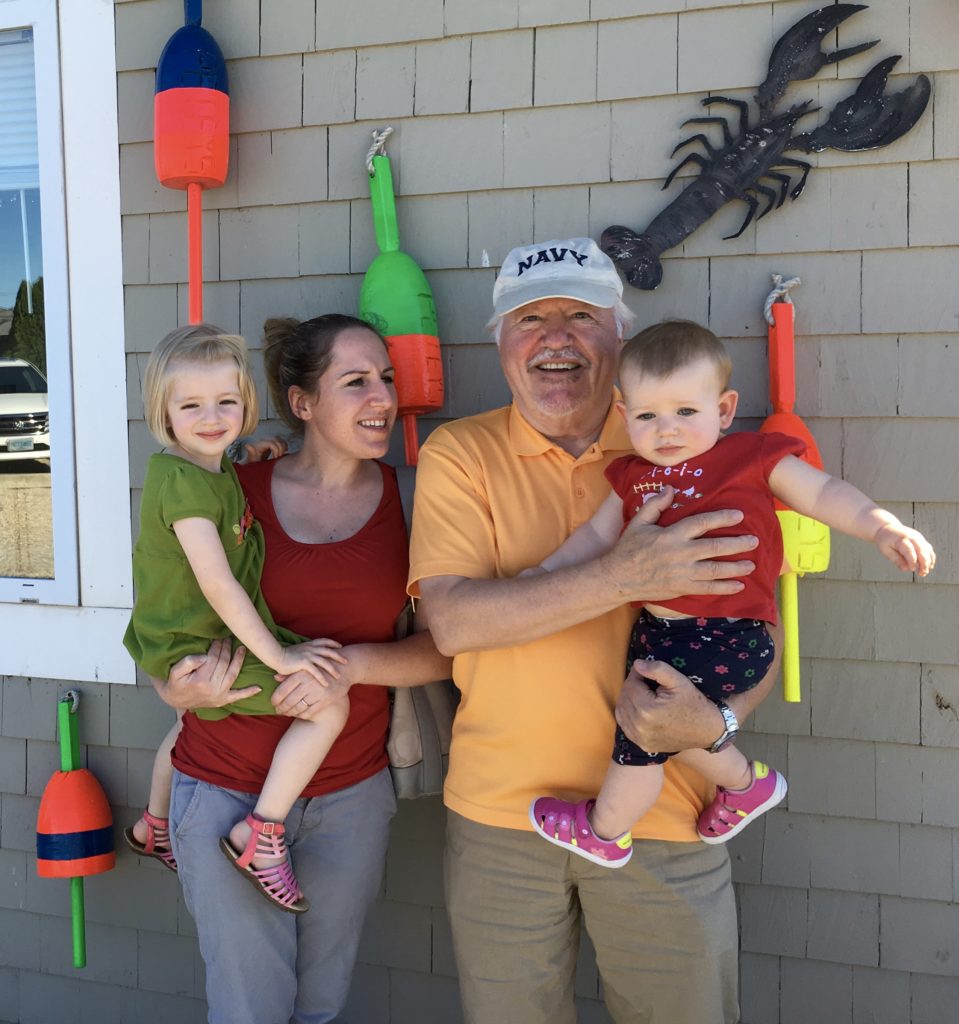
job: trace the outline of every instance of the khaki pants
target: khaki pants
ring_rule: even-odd
[[[603,868],[545,842],[534,833],[482,825],[449,812],[446,853],[446,893],[466,1024],[574,1024],[573,979],[582,922],[595,946],[607,1007],[616,1024],[735,1024],[738,1020],[736,915],[727,854],[723,846],[638,840],[631,860],[624,869]]]

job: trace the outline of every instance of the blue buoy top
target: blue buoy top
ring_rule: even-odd
[[[177,88],[210,88],[229,94],[226,64],[218,44],[211,34],[199,25],[189,24],[180,28],[169,38],[160,56],[157,67],[155,93]]]

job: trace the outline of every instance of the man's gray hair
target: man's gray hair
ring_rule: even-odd
[[[617,300],[612,309],[619,339],[623,340],[631,330],[636,320],[636,314],[621,300]],[[504,317],[508,314],[494,315],[488,322],[486,326],[498,347],[500,342]]]

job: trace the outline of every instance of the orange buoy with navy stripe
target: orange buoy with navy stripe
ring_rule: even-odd
[[[114,868],[116,858],[112,825],[112,814],[104,792],[95,777],[86,768],[56,772],[49,781],[42,796],[37,823],[37,870],[41,877],[72,878],[102,873]]]

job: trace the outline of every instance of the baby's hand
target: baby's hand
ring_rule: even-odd
[[[899,523],[882,526],[875,536],[874,541],[884,556],[903,571],[916,572],[921,576],[925,576],[934,569],[936,558],[934,550],[931,545],[921,533]]]
[[[284,648],[278,665],[274,666],[280,675],[289,675],[300,670],[307,671],[317,682],[326,687],[330,685],[326,674],[336,679],[340,678],[335,664],[346,664],[346,658],[337,652],[341,644],[331,639],[321,638]]]

